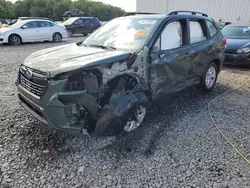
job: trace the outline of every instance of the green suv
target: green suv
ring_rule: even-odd
[[[87,132],[94,136],[111,136],[135,130],[142,122],[151,103],[160,99],[166,95],[197,84],[206,91],[211,91],[216,83],[217,77],[223,65],[224,58],[225,41],[216,23],[205,14],[196,12],[182,11],[176,11],[167,15],[143,13],[134,13],[112,20],[97,30],[82,42],[47,49],[33,53],[21,64],[16,82],[20,104],[39,120],[55,129],[74,134],[78,133],[83,134]]]

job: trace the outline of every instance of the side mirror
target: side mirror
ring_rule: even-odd
[[[25,25],[20,28],[24,29],[27,29],[28,27]]]

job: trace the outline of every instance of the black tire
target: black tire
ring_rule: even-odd
[[[202,89],[209,92],[213,90],[213,89],[216,84],[217,79],[218,75],[218,69],[217,65],[213,62],[211,62],[208,66],[206,70],[203,75],[200,86],[201,86]],[[212,79],[208,79],[209,78],[210,78]],[[210,82],[208,81],[210,80]],[[212,76],[209,76],[210,75]]]
[[[110,106],[108,105],[104,107],[104,108],[95,127],[95,129],[93,133],[93,136],[97,137],[106,136],[115,136],[119,135],[122,131],[123,126],[125,126],[121,118],[115,116],[114,111],[114,109]]]
[[[131,105],[126,102],[125,98],[120,98],[115,107],[113,107],[110,105],[106,105],[103,110],[99,117],[99,119],[95,127],[95,129],[93,133],[93,136],[99,137],[104,136],[117,136],[126,131],[123,130],[123,129],[127,122],[129,118],[131,113],[135,108],[139,108],[141,106],[147,108],[149,104],[149,101],[146,95],[142,92],[138,92],[136,97],[140,101],[138,101]],[[120,111],[120,109],[125,109],[129,107],[130,105],[129,110],[124,111]],[[119,116],[118,118],[117,113],[118,111]]]
[[[8,43],[11,45],[16,46],[20,44],[21,44],[22,40],[21,37],[15,34],[11,35],[10,35]]]
[[[73,35],[73,33],[71,29],[67,29],[67,31],[68,37],[72,37]]]
[[[89,33],[84,33],[82,34],[86,37],[88,34]]]
[[[72,17],[72,15],[73,14],[69,13],[68,12],[67,17]]]
[[[62,41],[62,37],[60,33],[54,33],[52,39],[53,37],[53,42],[61,42]]]

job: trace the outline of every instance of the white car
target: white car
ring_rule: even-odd
[[[57,42],[61,42],[62,39],[68,38],[68,35],[65,27],[60,25],[58,25],[53,22],[46,20],[22,20],[24,21],[19,21],[16,23],[6,28],[4,28],[0,29],[0,43],[8,43],[11,45],[18,45],[21,43],[30,42],[51,41]]]

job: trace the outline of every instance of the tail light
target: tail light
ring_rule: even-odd
[[[227,41],[226,38],[222,38],[224,39],[222,41],[224,46],[226,46]]]

